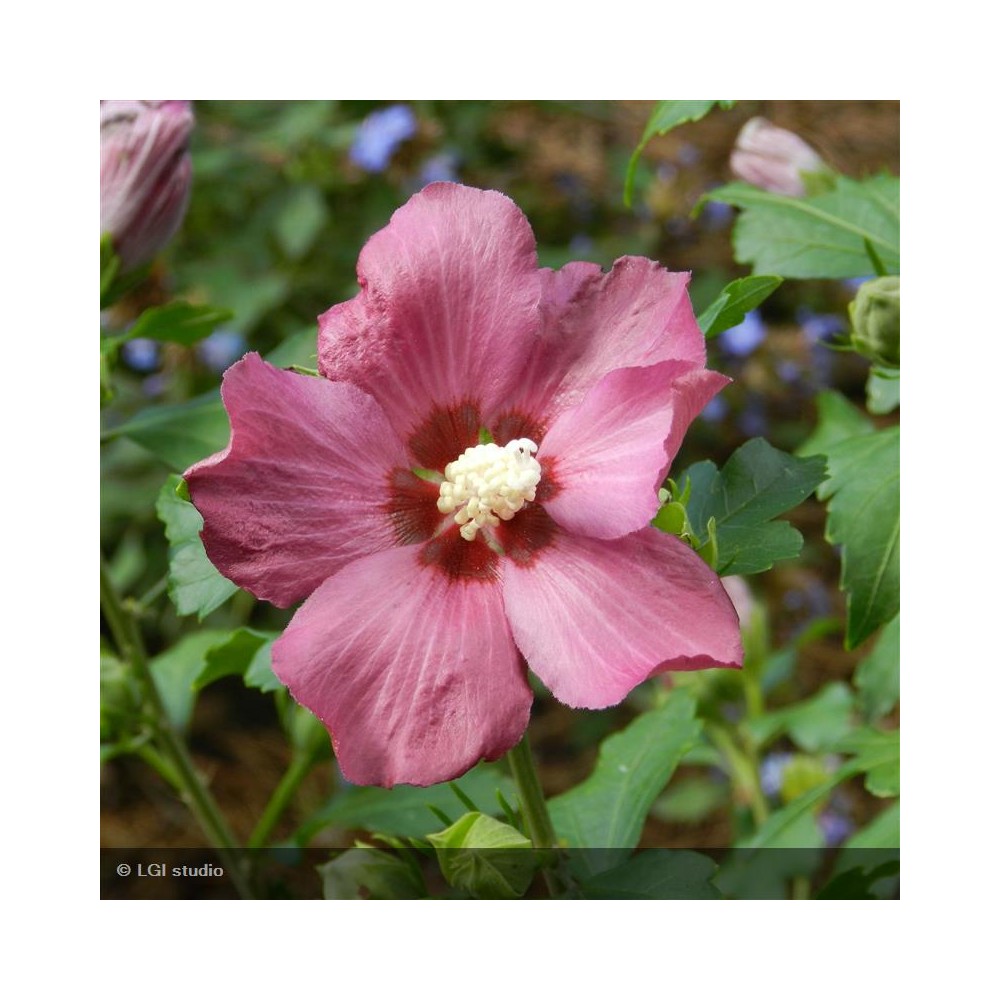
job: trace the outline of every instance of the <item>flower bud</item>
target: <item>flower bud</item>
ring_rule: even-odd
[[[100,730],[102,743],[113,743],[125,734],[138,711],[140,702],[134,685],[129,675],[128,669],[120,660],[102,651],[100,663]]]
[[[797,754],[791,757],[784,769],[781,777],[780,794],[782,801],[786,804],[827,782],[830,776],[822,762],[811,756]]]
[[[760,116],[748,121],[741,130],[730,158],[730,167],[738,178],[754,186],[775,193],[799,198],[806,193],[806,183],[802,174],[829,174],[829,169],[816,151],[795,133],[779,127]]]
[[[849,307],[852,329],[852,344],[857,351],[882,364],[893,367],[899,367],[900,353],[900,276],[881,276],[866,282],[860,286],[855,299]]]
[[[188,143],[194,120],[189,101],[101,101],[101,234],[109,233],[124,271],[133,270],[150,261],[175,233],[183,218],[189,198],[192,172]]]
[[[749,626],[755,607],[753,596],[745,579],[739,576],[722,577],[722,583],[737,613],[742,628]]]

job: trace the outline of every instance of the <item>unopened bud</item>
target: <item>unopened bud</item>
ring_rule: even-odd
[[[813,757],[802,755],[795,755],[788,762],[784,769],[781,780],[780,793],[781,798],[784,803],[789,803],[810,791],[826,783],[830,776],[822,762]]]
[[[186,210],[191,186],[192,167],[188,144],[194,120],[189,101],[101,101],[101,234],[109,233],[124,271],[132,270],[150,261],[177,231]]]
[[[816,151],[796,134],[773,124],[763,117],[755,117],[744,125],[738,136],[730,160],[730,167],[738,178],[758,188],[791,197],[801,197],[807,193],[806,175],[829,175],[830,170]]]
[[[857,351],[884,365],[899,368],[900,355],[900,276],[889,275],[875,278],[861,285],[854,300],[849,307],[852,329],[852,344]]]
[[[100,663],[100,726],[102,743],[113,743],[127,732],[131,721],[138,710],[139,700],[127,668],[122,662],[110,655],[102,652]]]

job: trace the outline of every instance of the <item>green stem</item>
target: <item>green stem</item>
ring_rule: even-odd
[[[182,795],[184,790],[179,776],[173,766],[166,760],[149,744],[143,744],[135,749],[134,753],[161,776],[171,786]]]
[[[745,749],[745,756],[748,763],[747,787],[751,797],[751,805],[758,828],[770,813],[760,781],[760,757],[758,743],[750,731],[744,729],[742,741]],[[748,718],[752,720],[761,717],[764,713],[765,702],[757,671],[753,670],[744,676]]]
[[[744,670],[743,676],[748,716],[751,720],[764,715],[765,705],[762,687],[756,669]]]
[[[523,819],[533,846],[536,850],[551,851],[557,847],[557,837],[547,807],[526,732],[520,742],[508,752],[507,759],[517,788]],[[564,859],[559,857],[554,866],[543,868],[543,876],[550,895],[554,898],[564,898],[580,895],[565,866]]]
[[[554,848],[557,841],[526,734],[519,743],[509,751],[507,757],[518,792],[521,804],[521,810],[528,833],[534,847],[540,849]]]
[[[706,733],[719,749],[728,763],[731,777],[735,786],[739,789],[749,804],[755,825],[759,828],[767,819],[769,811],[759,780],[759,775],[752,755],[744,754],[726,730],[719,725],[709,724],[706,728]]]
[[[166,574],[154,584],[136,601],[139,608],[145,610],[167,590],[168,584],[168,577]]]
[[[311,771],[316,761],[316,754],[309,752],[297,752],[267,804],[264,811],[249,838],[247,846],[251,848],[263,847],[301,784]]]
[[[159,748],[176,780],[176,784],[209,840],[215,847],[232,852],[239,851],[239,844],[210,793],[198,774],[181,738],[170,722],[152,674],[142,638],[135,620],[126,610],[112,581],[102,552],[100,569],[101,605],[109,628],[121,655],[128,662],[144,689],[146,704],[151,708]],[[230,874],[242,898],[252,898],[252,893],[237,857],[232,864]]]

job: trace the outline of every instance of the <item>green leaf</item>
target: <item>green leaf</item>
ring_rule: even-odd
[[[130,272],[123,273],[120,259],[115,253],[110,234],[106,233],[101,235],[100,250],[101,284],[100,307],[103,310],[111,306],[121,297],[144,281],[149,271],[148,266],[135,269]]]
[[[168,593],[180,615],[197,614],[200,621],[235,594],[239,588],[220,574],[207,557],[200,535],[204,519],[192,504],[181,499],[176,492],[181,477],[172,474],[161,489],[156,504],[157,515],[164,525],[169,547]]]
[[[865,782],[865,787],[871,794],[882,798],[900,796],[900,770],[898,758],[867,771]]]
[[[427,897],[427,890],[420,869],[412,860],[370,847],[356,847],[347,850],[331,861],[316,867],[322,879],[323,899],[418,899]]]
[[[624,205],[631,208],[635,174],[641,154],[648,143],[655,135],[664,135],[680,124],[701,120],[717,103],[724,108],[730,108],[736,102],[730,101],[659,101],[650,116],[638,145],[631,155],[626,172],[624,195]]]
[[[276,218],[275,227],[275,236],[284,253],[293,260],[298,260],[311,248],[326,223],[328,215],[327,207],[321,191],[315,185],[303,184],[292,188],[288,193],[286,202]]]
[[[815,433],[799,449],[800,454],[826,453],[829,478],[817,491],[819,499],[830,499],[825,537],[834,544],[843,544],[841,586],[848,594],[848,623],[846,645],[853,649],[879,626],[893,618],[899,611],[899,427],[895,427],[876,432],[868,419],[837,393],[822,393],[819,399],[820,423]]]
[[[874,366],[870,371],[866,385],[867,405],[869,412],[878,415],[890,414],[900,406],[900,384],[899,369],[891,369]]]
[[[748,726],[756,742],[762,746],[787,732],[800,748],[810,753],[831,748],[850,731],[852,720],[853,698],[849,687],[841,682],[831,682],[813,697],[784,709],[770,712],[748,722]]]
[[[840,585],[847,595],[847,649],[854,648],[876,629],[899,613],[900,570],[899,553],[900,514],[899,427],[894,427],[845,439],[827,450],[828,480],[816,491],[820,499],[829,500],[826,536],[831,543],[842,545],[842,568]]]
[[[708,521],[714,516],[717,530],[718,555],[717,570],[721,575],[748,575],[770,569],[776,560],[796,557],[802,547],[802,537],[789,523],[772,519],[802,502],[824,478],[823,458],[798,458],[777,450],[762,439],[756,438],[741,446],[730,458],[720,472],[710,460],[694,464],[683,474],[691,481],[691,495],[687,507],[688,518],[699,539],[708,538]]]
[[[221,630],[205,630],[185,636],[174,646],[150,661],[150,669],[155,683],[171,723],[179,730],[185,729],[189,723],[196,697],[195,682],[204,668],[205,656],[209,649],[226,639],[227,633]]]
[[[230,425],[219,391],[215,389],[188,402],[148,407],[129,421],[107,432],[106,437],[125,436],[154,454],[175,471],[182,472],[198,461],[224,448],[230,438]],[[308,364],[316,359],[316,333],[314,327],[299,332],[288,338],[267,355],[266,360],[277,367],[286,368],[298,363]]]
[[[857,771],[842,768],[826,782],[816,786],[796,800],[773,813],[752,837],[736,846],[743,847],[815,847],[822,841],[814,836],[808,837],[808,842],[800,840],[796,832],[804,821],[811,818],[811,811],[824,800],[837,785]]]
[[[854,684],[859,693],[859,704],[865,720],[870,723],[875,721],[889,713],[899,700],[900,688],[900,619],[898,614],[883,630],[870,654],[858,666],[854,675]]]
[[[571,847],[618,848],[622,851],[598,851],[584,855],[584,861],[595,871],[594,864],[609,868],[620,862],[638,844],[648,812],[672,775],[682,757],[698,738],[702,725],[695,717],[695,700],[686,690],[674,689],[664,707],[642,714],[622,731],[602,741],[594,771],[584,782],[549,802],[550,812],[557,834]]]
[[[698,317],[698,323],[707,340],[741,323],[748,312],[754,309],[772,294],[783,281],[781,277],[770,275],[757,275],[735,280],[727,284],[716,300]]]
[[[900,848],[900,804],[897,800],[890,805],[865,827],[854,834],[843,845],[845,849]]]
[[[149,407],[112,431],[111,436],[124,436],[150,451],[174,471],[182,472],[201,459],[224,448],[229,439],[229,422],[217,389],[184,403]]]
[[[178,301],[163,306],[146,309],[128,331],[128,338],[145,338],[163,342],[171,342],[189,346],[209,335],[222,324],[231,319],[232,313],[228,310]]]
[[[102,408],[114,398],[115,392],[112,375],[113,369],[117,361],[119,348],[124,341],[122,337],[102,335],[100,343],[100,395]]]
[[[714,881],[726,898],[745,899],[787,899],[791,881],[797,877],[810,877],[819,868],[823,858],[823,835],[814,816],[808,810],[784,827],[776,841],[765,846],[788,849],[747,850],[741,846],[728,852]]]
[[[899,762],[899,730],[883,730],[870,727],[856,730],[839,741],[835,749],[856,754],[856,763],[860,771],[866,772],[887,763]]]
[[[477,811],[465,815],[445,830],[427,837],[434,848],[442,873],[449,884],[479,899],[512,899],[522,897],[527,890],[539,865],[539,859],[528,838],[513,827]]]
[[[839,741],[834,748],[857,753],[856,757],[843,765],[824,783],[815,787],[788,805],[773,813],[753,836],[737,845],[741,847],[762,847],[797,846],[791,836],[807,815],[817,806],[842,782],[858,774],[878,772],[882,781],[895,768],[897,776],[899,765],[899,733],[873,730],[860,730]],[[798,846],[816,846],[810,842]]]
[[[722,897],[711,881],[718,868],[712,859],[696,852],[685,850],[651,849],[638,854],[624,864],[604,872],[583,882],[581,887],[585,898],[598,899],[717,899]]]
[[[733,228],[734,257],[740,263],[753,265],[754,274],[772,274],[790,278],[840,278],[870,276],[874,265],[865,244],[867,240],[889,273],[898,274],[900,266],[899,179],[882,175],[858,181],[838,176],[834,191],[804,198],[790,198],[738,183],[711,190],[704,198],[729,204],[744,209]]]
[[[224,676],[243,675],[248,686],[260,688],[264,692],[280,689],[282,685],[274,675],[270,667],[270,656],[271,646],[280,633],[260,631],[244,627],[231,632],[223,642],[209,650],[205,658],[205,668],[195,681],[196,688],[200,689]]]
[[[832,446],[848,439],[874,430],[874,424],[841,394],[830,390],[824,390],[816,398],[818,421],[817,428],[809,438],[798,448],[796,453],[801,456],[807,456],[827,453]]]
[[[258,689],[264,693],[278,690],[284,686],[274,673],[272,666],[272,650],[274,638],[263,644],[256,652],[250,662],[244,674],[244,682],[249,687]]]
[[[447,783],[424,788],[401,785],[390,789],[374,787],[348,786],[340,791],[296,832],[295,839],[298,844],[306,844],[322,829],[331,826],[347,829],[360,829],[406,837],[423,837],[441,828],[430,808],[455,815],[456,797]],[[514,798],[514,785],[495,765],[481,764],[456,781],[463,793],[483,811],[501,812],[496,793],[499,788],[506,798]]]
[[[878,797],[897,797],[900,793],[900,733],[896,730],[867,729],[858,731],[843,739],[838,745],[838,749],[857,752],[856,765],[866,775],[865,786],[870,793]]]
[[[727,803],[728,799],[727,788],[724,784],[704,777],[693,777],[673,782],[653,806],[651,811],[654,816],[667,822],[698,823]]]
[[[898,852],[896,856],[887,860],[875,861],[866,865],[856,865],[840,872],[817,894],[816,899],[862,899],[869,900],[885,898],[874,891],[878,883],[898,876],[900,870]],[[866,852],[864,853],[877,859],[883,852]],[[850,859],[858,857],[857,852],[845,855]]]

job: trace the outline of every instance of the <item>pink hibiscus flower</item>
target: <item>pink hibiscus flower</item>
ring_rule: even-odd
[[[688,275],[668,272],[648,259],[622,257],[608,274],[590,263],[572,263],[558,271],[537,268],[534,236],[522,212],[503,194],[435,183],[412,198],[363,248],[358,266],[361,293],[319,318],[319,379],[276,369],[251,353],[226,372],[221,392],[233,426],[229,447],[186,472],[191,498],[203,515],[205,550],[222,573],[258,597],[284,607],[307,598],[273,648],[274,673],[329,729],[343,773],[354,783],[424,785],[454,778],[482,759],[495,759],[515,745],[527,726],[532,699],[525,665],[570,707],[601,708],[615,704],[644,679],[661,671],[740,665],[743,656],[735,611],[718,578],[685,544],[648,526],[658,507],[657,492],[689,423],[728,379],[705,369],[705,346],[686,292]]]

